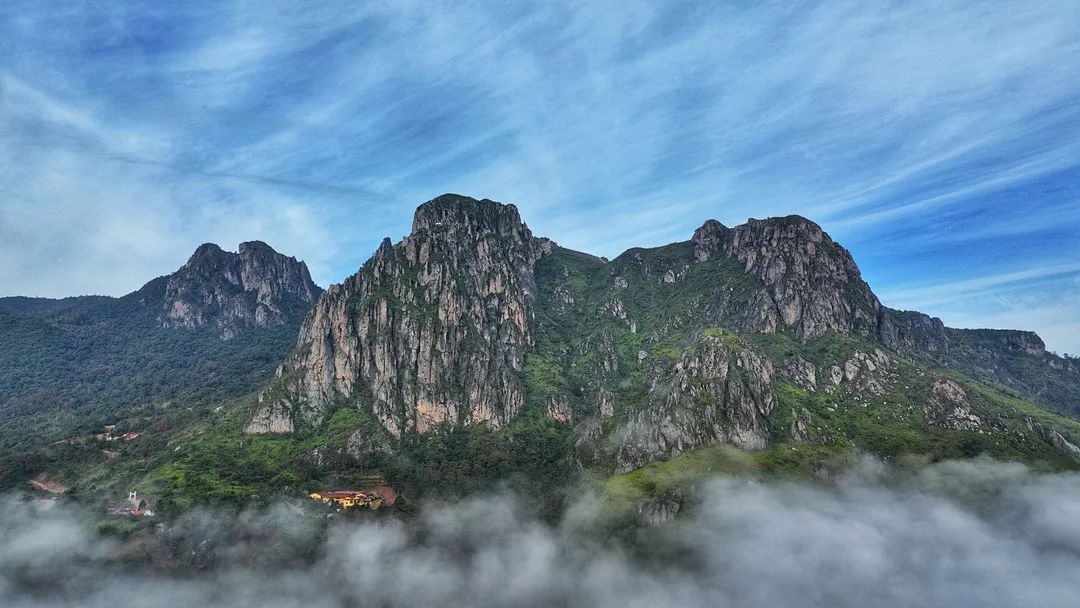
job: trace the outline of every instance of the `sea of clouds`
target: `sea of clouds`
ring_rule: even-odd
[[[147,545],[141,562],[138,543],[103,539],[82,522],[80,513],[62,507],[43,511],[13,499],[0,506],[0,604],[11,608],[65,606],[258,606],[263,608],[327,606],[561,606],[868,607],[983,606],[1074,607],[1080,603],[1080,477],[1075,474],[1037,474],[1021,465],[976,460],[936,464],[915,474],[900,475],[872,462],[844,482],[827,485],[718,477],[698,487],[695,500],[673,524],[642,531],[636,541],[615,543],[598,536],[598,499],[583,495],[557,525],[533,518],[526,502],[511,495],[493,495],[429,507],[408,523],[389,518],[326,524],[287,504],[230,515],[194,511],[170,523],[169,530]],[[182,574],[144,564],[163,546],[186,565]]]

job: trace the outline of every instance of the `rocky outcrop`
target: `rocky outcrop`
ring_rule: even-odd
[[[389,453],[393,448],[383,436],[368,432],[364,429],[358,429],[352,432],[346,441],[344,449],[344,453],[355,460],[359,460],[368,454],[379,453]]]
[[[535,291],[533,264],[553,247],[549,240],[534,238],[512,205],[445,194],[417,208],[412,233],[395,246],[387,238],[364,268],[340,285],[332,286],[318,301],[301,328],[296,349],[278,373],[299,378],[293,398],[312,420],[335,399],[352,399],[369,404],[378,419],[394,436],[409,428],[423,432],[441,424],[485,423],[500,427],[522,408],[525,399],[521,373],[526,348],[532,343],[531,308]]]
[[[863,280],[851,255],[827,235],[817,224],[798,216],[752,220],[734,228],[728,228],[713,220],[706,222],[693,236],[694,256],[697,261],[707,263],[718,255],[736,259],[746,271],[764,282],[766,299],[755,299],[747,310],[744,330],[772,333],[782,328],[792,328],[801,338],[816,338],[830,331],[851,331],[867,336],[877,336],[880,303]]]
[[[304,316],[321,291],[312,281],[305,263],[278,253],[265,243],[253,241],[240,244],[238,253],[226,252],[216,245],[208,243],[199,247],[184,266],[167,278],[159,321],[163,327],[193,329],[209,326],[220,332],[222,338],[232,338],[245,328],[297,323]]]
[[[793,412],[792,423],[790,429],[790,436],[796,441],[806,442],[810,440],[810,430],[813,424],[813,419],[811,414],[805,407],[801,407]]]
[[[264,405],[258,411],[246,428],[244,433],[251,434],[289,434],[295,431],[292,413],[284,401],[274,401]],[[260,404],[265,401],[260,395]]]
[[[880,395],[885,393],[889,382],[888,369],[892,361],[886,353],[879,349],[875,349],[871,352],[855,351],[849,359],[840,364],[831,365],[824,373],[823,391],[830,394],[834,392],[843,385],[848,392],[861,395]]]
[[[926,419],[929,424],[943,428],[955,430],[977,430],[982,424],[981,419],[971,411],[966,392],[959,384],[949,378],[938,378],[931,389],[931,395],[925,406]]]
[[[813,392],[817,390],[817,372],[815,366],[801,357],[796,356],[787,362],[787,363],[779,373],[780,377],[806,390]]]
[[[1034,431],[1039,438],[1046,442],[1059,453],[1074,460],[1080,461],[1080,448],[1068,440],[1058,431],[1041,423],[1028,419],[1027,423],[1030,429]]]
[[[639,517],[643,524],[654,527],[663,525],[673,521],[681,510],[683,498],[681,490],[675,489],[665,492],[659,499],[639,502],[636,506]]]
[[[617,433],[616,470],[622,472],[631,470],[657,458],[716,443],[726,443],[749,449],[764,448],[767,443],[766,419],[775,407],[777,400],[772,388],[774,369],[768,358],[749,348],[731,346],[721,337],[705,335],[683,353],[671,370],[656,367],[645,407],[631,414]]]
[[[883,307],[879,321],[878,338],[883,345],[896,351],[920,354],[924,356],[934,356],[948,351],[949,341],[943,322],[938,318],[912,311],[899,311]]]

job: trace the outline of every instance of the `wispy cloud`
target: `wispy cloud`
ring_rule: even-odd
[[[955,281],[888,290],[879,295],[886,304],[903,309],[933,311],[951,326],[970,328],[1014,328],[1037,329],[1049,348],[1061,353],[1080,353],[1080,309],[1074,304],[1080,301],[1080,261],[1028,268]]]
[[[118,291],[172,268],[195,242],[223,238],[262,238],[311,262],[320,283],[340,280],[357,267],[384,236],[404,233],[414,204],[450,190],[516,202],[534,230],[571,247],[611,256],[628,247],[685,239],[706,217],[737,224],[747,217],[799,213],[817,220],[854,251],[874,287],[888,292],[928,289],[916,299],[933,309],[947,304],[931,290],[1023,268],[1044,268],[1080,260],[1078,195],[1080,164],[1080,6],[1073,3],[765,2],[735,6],[712,3],[413,3],[237,2],[167,6],[74,2],[56,5],[29,0],[0,7],[0,232],[38,265],[2,265],[0,281],[8,292]],[[89,237],[114,214],[123,220],[147,213],[108,255]],[[114,264],[124,247],[141,244],[140,263]],[[69,259],[71,271],[42,276],[48,260]],[[198,217],[235,217],[228,230]],[[57,224],[72,226],[61,238],[48,237]],[[50,185],[63,170],[65,189]],[[991,311],[969,298],[972,312]]]

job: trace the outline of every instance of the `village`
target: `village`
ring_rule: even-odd
[[[351,510],[375,510],[394,505],[399,497],[397,492],[387,484],[381,475],[374,473],[354,479],[362,489],[311,490],[303,495],[308,499],[337,512]],[[123,501],[105,506],[106,515],[113,517],[133,517],[137,518],[154,517],[155,513],[151,507],[154,499],[134,489],[130,489]],[[95,443],[126,443],[136,441],[143,435],[139,432],[118,432],[118,424],[107,424],[98,432],[66,438],[55,444],[84,445]],[[54,479],[43,473],[28,482],[32,487],[42,493],[51,496],[50,500],[54,501],[69,489]],[[120,456],[120,452],[106,449],[102,445],[101,452],[110,460]]]

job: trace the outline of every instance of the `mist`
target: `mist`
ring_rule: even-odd
[[[576,499],[556,525],[532,517],[528,501],[510,494],[489,495],[453,504],[429,505],[408,522],[382,516],[363,521],[322,520],[289,503],[233,515],[197,510],[176,519],[147,546],[101,538],[82,521],[84,514],[62,507],[42,511],[31,504],[10,499],[0,506],[0,604],[7,606],[261,606],[267,608],[294,606],[729,606],[736,607],[814,606],[1077,606],[1080,595],[1080,474],[1036,474],[1022,465],[980,460],[936,464],[913,474],[901,474],[870,460],[846,479],[826,485],[720,476],[698,486],[676,521],[657,528],[643,528],[628,542],[604,539],[600,497],[585,494]],[[186,565],[182,572],[155,566],[155,551],[166,550]]]

